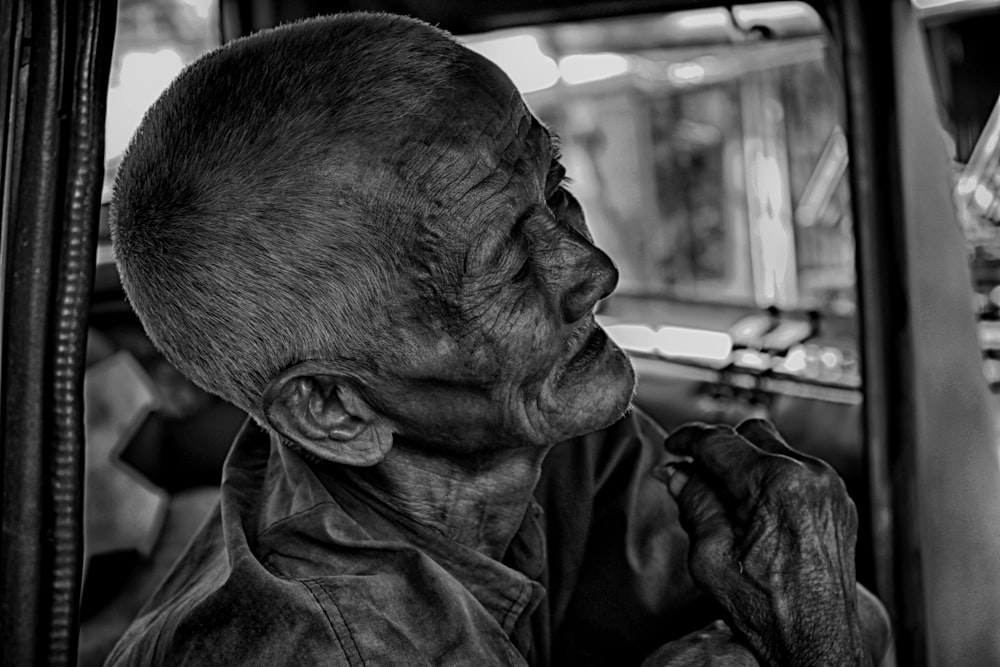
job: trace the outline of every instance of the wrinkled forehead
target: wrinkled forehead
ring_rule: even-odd
[[[395,157],[393,169],[407,188],[440,211],[468,212],[489,200],[522,198],[528,194],[523,190],[537,180],[537,174],[551,157],[552,139],[547,129],[531,114],[519,92],[506,75],[494,63],[471,51],[467,51],[466,66],[454,77],[439,104],[413,124],[412,133],[406,137]]]
[[[496,234],[507,235],[514,221],[543,200],[544,180],[554,153],[553,140],[548,130],[530,113],[517,89],[496,65],[468,50],[467,60],[437,97],[437,104],[416,116],[388,137],[380,139],[378,151],[363,158],[361,180],[379,213],[371,218],[381,228],[376,236],[392,249],[403,280],[415,285],[420,295],[450,293],[465,273],[467,259]]]

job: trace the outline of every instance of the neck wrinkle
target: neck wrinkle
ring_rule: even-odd
[[[369,468],[344,467],[340,470],[348,480],[401,514],[495,560],[501,560],[522,522],[540,475],[542,462],[549,448],[526,447],[457,460],[397,442],[383,461]]]

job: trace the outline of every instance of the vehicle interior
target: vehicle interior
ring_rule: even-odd
[[[561,137],[563,160],[597,245],[613,258],[621,274],[616,292],[598,306],[599,320],[631,357],[639,378],[635,403],[669,430],[691,421],[736,423],[751,416],[770,419],[793,446],[833,465],[858,507],[857,578],[883,600],[893,619],[898,662],[909,665],[991,664],[1000,658],[1000,454],[997,437],[1000,378],[1000,63],[990,47],[1000,28],[1000,2],[977,0],[827,0],[727,3],[680,0],[458,2],[451,0],[140,0],[53,2],[49,11],[22,0],[0,9],[5,50],[0,58],[4,116],[3,223],[0,247],[3,527],[0,575],[4,664],[100,664],[214,504],[223,460],[246,414],[188,382],[152,345],[124,295],[114,263],[107,220],[115,169],[145,111],[182,68],[218,45],[255,31],[318,14],[362,10],[398,12],[442,26],[507,72],[534,113]]]

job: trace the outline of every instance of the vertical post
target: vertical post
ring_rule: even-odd
[[[798,266],[787,161],[785,129],[780,113],[782,102],[778,88],[778,74],[772,71],[751,71],[745,75],[741,85],[744,145],[744,172],[749,175],[746,190],[753,283],[758,307],[796,308],[798,304]]]
[[[4,4],[2,28],[12,38],[2,58],[6,122],[3,146],[2,279],[0,286],[4,316],[0,333],[0,463],[2,470],[0,553],[0,663],[14,665],[75,665],[82,548],[83,413],[82,388],[85,343],[103,169],[103,130],[115,11],[114,1],[23,0]]]
[[[858,265],[862,319],[866,421],[879,592],[892,607],[900,665],[997,664],[1000,660],[1000,607],[997,603],[1000,581],[1000,465],[993,411],[983,375],[971,299],[971,282],[964,240],[950,197],[947,160],[919,26],[909,0],[880,3],[843,0],[840,26],[849,94],[852,176],[858,224]]]
[[[920,556],[928,665],[1000,664],[1000,529],[1000,455],[994,410],[984,375],[973,307],[970,303],[972,283],[967,244],[951,198],[950,163],[936,106],[922,30],[909,0],[893,1],[895,84],[899,102],[896,129],[899,136],[904,248],[908,259],[906,273],[912,361],[913,440],[908,443],[910,465],[915,474],[907,480],[915,514],[906,518]]]
[[[901,197],[897,175],[898,157],[894,127],[895,99],[891,25],[889,3],[867,3],[862,0],[843,0],[834,27],[838,33],[847,92],[851,187],[856,221],[857,264],[866,444],[869,478],[870,506],[877,593],[887,606],[895,624],[897,649],[901,664],[926,665],[924,641],[925,631],[918,551],[911,549],[910,527],[905,517],[912,516],[909,499],[900,490],[914,473],[906,458],[906,443],[911,441],[912,402],[908,399],[909,345],[904,346],[908,317],[905,307],[905,260],[899,240]]]

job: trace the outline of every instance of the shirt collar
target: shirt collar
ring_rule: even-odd
[[[529,616],[544,596],[544,588],[535,580],[541,576],[546,560],[541,508],[532,498],[522,523],[501,563],[452,540],[437,530],[417,522],[351,482],[335,468],[318,474],[296,453],[272,436],[266,486],[266,505],[262,508],[258,529],[262,532],[277,524],[324,503],[329,504],[329,520],[321,522],[326,535],[309,535],[310,540],[340,542],[345,540],[403,544],[415,547],[432,559],[467,589],[510,636],[520,618]]]

